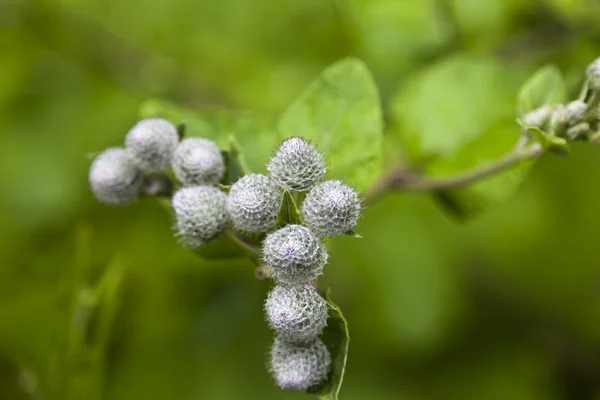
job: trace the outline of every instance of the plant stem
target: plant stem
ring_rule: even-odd
[[[512,152],[488,164],[460,174],[445,177],[431,178],[423,177],[412,171],[408,170],[404,167],[395,167],[372,186],[365,195],[365,202],[372,202],[387,192],[393,189],[411,191],[436,191],[446,189],[452,189],[468,185],[474,183],[490,176],[504,171],[525,161],[537,158],[544,153],[544,149],[538,142],[530,146],[519,149],[518,147]]]
[[[260,257],[261,253],[260,249],[244,237],[230,229],[228,229],[227,232],[228,237],[245,252],[252,258],[255,259]]]

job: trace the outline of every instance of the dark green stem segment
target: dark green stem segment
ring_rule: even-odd
[[[435,191],[447,189],[454,189],[468,185],[511,168],[523,162],[540,157],[545,151],[541,144],[537,143],[521,149],[517,148],[512,152],[488,164],[460,174],[445,177],[427,178],[407,169],[403,166],[394,167],[388,174],[384,176],[371,187],[366,193],[364,198],[366,203],[374,201],[391,190],[401,190],[421,192]]]
[[[232,230],[228,229],[226,233],[230,239],[252,258],[255,259],[261,257],[261,250],[246,238]]]

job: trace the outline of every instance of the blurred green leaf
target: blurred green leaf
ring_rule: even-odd
[[[567,96],[567,89],[560,71],[555,65],[546,65],[534,73],[523,85],[518,92],[517,101],[517,106],[519,115],[523,115],[540,107],[546,105],[552,105],[564,102]]]
[[[434,194],[436,198],[444,208],[461,219],[472,217],[483,211],[492,204],[504,201],[515,192],[527,175],[534,163],[533,161],[528,161],[512,168],[485,178],[470,185],[457,189],[440,191]],[[434,160],[427,168],[427,174],[434,176],[445,176],[458,174],[481,167],[513,151],[519,130],[518,125],[511,123],[505,123],[491,129],[483,136],[467,145],[453,156]]]
[[[258,173],[266,171],[265,164],[278,145],[278,138],[274,128],[274,120],[267,116],[259,115],[246,111],[219,110],[215,109],[193,110],[165,101],[157,99],[151,99],[144,102],[140,108],[140,117],[144,118],[157,117],[163,117],[176,124],[185,121],[186,127],[186,137],[197,136],[207,138],[216,142],[221,149],[237,148],[238,154],[240,149],[243,149],[246,167],[242,167]]]
[[[349,58],[341,61],[327,68],[289,108],[280,119],[278,126],[281,137],[301,136],[309,140],[325,153],[329,164],[328,170],[331,177],[344,179],[354,185],[360,190],[365,190],[380,172],[382,155],[382,133],[383,125],[381,108],[377,88],[367,67],[360,60]]]
[[[414,76],[407,85],[400,90],[392,101],[392,114],[397,124],[396,131],[402,138],[410,156],[417,160],[438,156],[447,156],[458,151],[470,142],[485,134],[489,127],[501,120],[509,118],[513,110],[514,94],[508,72],[493,60],[476,58],[467,56],[461,56],[448,59],[423,70]]]
[[[519,127],[513,122],[515,74],[491,60],[462,56],[447,60],[421,73],[403,90],[397,95],[392,107],[399,126],[397,130],[404,140],[409,154],[414,160],[424,164],[420,168],[426,176],[437,177],[454,176],[483,166],[512,151],[519,136]],[[484,210],[489,204],[506,199],[518,186],[525,176],[531,163],[489,177],[468,187],[452,190],[439,191],[433,194],[445,208],[461,218],[466,218]]]
[[[298,207],[294,198],[289,190],[284,190],[284,193],[279,214],[278,219],[278,226],[282,227],[288,224],[302,224],[302,217]]]
[[[331,300],[330,290],[327,290],[325,297],[327,301],[329,311],[327,325],[321,338],[328,349],[330,353],[332,362],[332,370],[328,381],[313,392],[322,400],[337,400],[339,395],[345,371],[349,342],[349,334],[347,322],[338,306]]]

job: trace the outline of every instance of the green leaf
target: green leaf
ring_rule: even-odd
[[[314,143],[327,157],[329,177],[346,180],[361,190],[365,190],[376,178],[380,172],[382,155],[382,134],[383,126],[381,106],[377,88],[369,71],[362,61],[350,58],[342,60],[326,69],[290,107],[279,120],[278,129],[282,139],[293,136],[300,136]]]
[[[509,71],[493,60],[462,56],[445,60],[416,74],[408,82],[396,95],[392,101],[391,108],[396,133],[402,138],[407,155],[416,162],[430,158],[450,156],[471,142],[486,134],[490,127],[501,121],[514,118],[514,94],[518,84],[513,75],[518,75],[518,71]]]
[[[185,137],[198,136],[214,140],[221,149],[230,149],[242,154],[242,148],[246,167],[242,168],[255,172],[266,172],[265,164],[278,146],[280,140],[275,132],[275,120],[267,116],[259,115],[246,111],[219,110],[215,109],[193,110],[165,101],[157,99],[149,99],[140,106],[140,114],[141,118],[160,117],[165,118],[176,124],[185,121]]]
[[[301,214],[294,198],[290,191],[284,189],[284,193],[279,214],[278,219],[278,226],[282,227],[288,224],[301,224],[303,223]]]
[[[338,306],[331,300],[330,290],[327,290],[325,297],[328,304],[328,318],[327,325],[321,337],[324,343],[330,352],[332,363],[332,370],[328,380],[322,385],[311,392],[317,395],[320,400],[337,400],[339,395],[345,371],[349,342],[349,334],[347,322]]]
[[[567,89],[564,80],[560,71],[555,65],[546,65],[533,74],[523,85],[519,91],[517,99],[518,115],[523,115],[540,107],[546,105],[552,105],[564,102],[567,97]]]
[[[514,68],[509,69],[493,60],[468,56],[459,56],[444,61],[416,75],[406,87],[399,92],[392,104],[392,113],[397,126],[396,131],[403,140],[406,153],[414,168],[418,168],[424,176],[438,179],[458,175],[483,166],[511,152],[519,139],[520,129],[514,122],[514,94],[520,83],[522,71]],[[528,162],[519,166],[487,178],[460,189],[437,191],[433,194],[443,207],[461,219],[473,216],[495,202],[503,201],[516,190],[525,177],[532,163]]]
[[[504,201],[513,194],[524,180],[535,161],[528,161],[512,168],[485,178],[470,185],[456,189],[439,191],[433,194],[444,208],[460,219],[464,219],[476,216],[492,204]],[[519,130],[514,123],[507,122],[491,129],[487,134],[468,144],[455,154],[451,156],[435,160],[428,165],[425,171],[427,176],[440,177],[459,174],[481,167],[500,158],[513,151]]]

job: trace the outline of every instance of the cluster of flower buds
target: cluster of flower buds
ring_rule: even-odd
[[[225,166],[221,151],[212,141],[196,137],[180,140],[176,127],[164,119],[146,119],[136,124],[127,135],[124,148],[111,148],[102,153],[93,161],[90,172],[90,183],[94,194],[100,201],[115,204],[127,203],[142,193],[145,179],[151,174],[162,173],[170,166],[181,187],[173,194],[171,203],[176,219],[175,228],[185,247],[197,250],[213,239],[229,226],[243,235],[249,235],[262,241],[263,260],[276,284],[269,294],[265,304],[266,319],[276,335],[271,354],[271,370],[278,385],[284,389],[307,390],[325,382],[331,369],[331,354],[319,337],[327,325],[328,304],[313,285],[322,272],[329,256],[323,239],[351,232],[360,217],[361,206],[359,197],[355,190],[338,180],[322,180],[326,171],[325,158],[315,147],[304,139],[296,137],[285,140],[267,165],[269,175],[249,174],[242,177],[231,186],[228,195],[218,187],[225,173]],[[285,191],[299,199],[304,198],[299,218],[302,223],[280,224],[279,218]]]
[[[165,172],[170,166],[183,187],[173,195],[172,204],[175,213],[177,233],[186,247],[197,249],[215,237],[227,226],[229,218],[226,209],[226,194],[215,187],[221,180],[225,170],[224,162],[221,152],[212,141],[200,138],[189,138],[180,140],[177,128],[167,120],[158,118],[140,120],[126,135],[124,148],[109,148],[98,155],[91,165],[89,179],[92,192],[99,201],[111,204],[123,204],[131,202],[144,193],[145,183],[151,182],[155,174]]]
[[[228,210],[233,226],[243,233],[268,233],[262,244],[263,260],[276,284],[269,294],[265,304],[266,319],[276,335],[271,352],[270,367],[277,385],[285,389],[306,390],[321,384],[327,379],[331,365],[330,353],[319,337],[327,325],[328,305],[313,285],[313,281],[322,273],[328,257],[327,249],[323,242],[323,237],[340,235],[352,231],[360,215],[360,201],[356,191],[339,181],[322,181],[326,171],[324,156],[311,144],[302,138],[294,137],[284,141],[268,164],[269,176],[252,174],[242,178],[231,187],[228,199]],[[284,190],[306,196],[302,208],[303,224],[289,224],[276,229]]]
[[[124,204],[132,201],[142,194],[145,173],[161,172],[167,169],[173,154],[179,142],[179,137],[176,127],[166,120],[158,118],[141,120],[127,133],[124,148],[110,148],[100,153],[92,163],[89,174],[89,179],[92,191],[95,196],[99,201],[110,204]]]
[[[581,99],[575,100],[566,104],[546,105],[540,107],[524,115],[522,119],[523,124],[529,127],[536,127],[557,137],[563,137],[570,140],[592,140],[593,135],[600,129],[598,108],[600,104],[600,58],[589,65],[587,69],[587,87]]]

